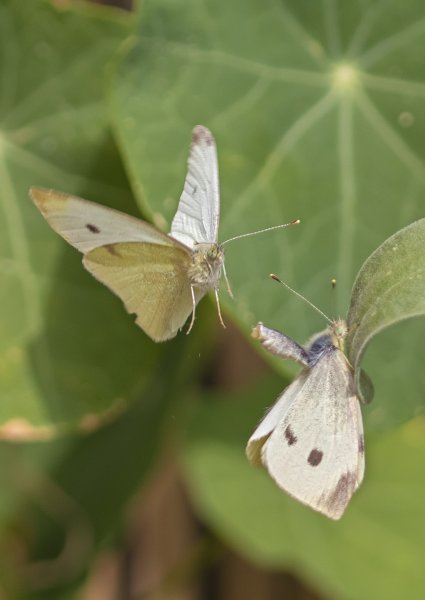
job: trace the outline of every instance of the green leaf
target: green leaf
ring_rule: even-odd
[[[408,318],[425,315],[425,219],[422,219],[399,231],[385,241],[365,262],[359,272],[354,285],[347,321],[350,333],[347,339],[348,357],[355,370],[357,380],[360,379],[360,361],[370,340],[384,328]]]
[[[226,266],[235,296],[235,302],[223,295],[223,305],[247,333],[256,320],[283,331],[301,343],[326,325],[316,313],[267,279],[273,271],[332,316],[346,315],[353,279],[367,256],[392,233],[423,215],[425,185],[423,100],[425,92],[423,48],[425,35],[423,3],[415,0],[400,8],[399,2],[323,2],[227,0],[187,1],[184,11],[171,0],[145,0],[140,11],[138,36],[119,64],[110,90],[112,115],[116,136],[138,201],[165,229],[173,216],[183,184],[190,131],[199,122],[211,128],[217,140],[222,194],[220,239],[300,217],[302,225],[248,240],[241,240],[226,247]],[[366,368],[376,387],[375,410],[370,413],[368,428],[392,426],[423,410],[425,345],[415,326],[404,322],[403,329],[393,328],[380,335],[366,357]],[[332,308],[330,278],[337,277],[336,308]],[[396,363],[397,383],[385,374],[389,362]],[[276,367],[287,372],[288,365],[275,360]],[[409,397],[400,404],[400,393]],[[409,394],[403,389],[409,380]]]
[[[145,375],[146,379],[138,397],[125,412],[89,435],[65,436],[40,444],[35,442],[19,444],[0,443],[0,546],[5,556],[0,569],[0,588],[4,591],[2,585],[12,586],[6,597],[28,597],[24,594],[44,586],[49,589],[49,597],[62,598],[66,590],[75,587],[90,568],[99,550],[104,547],[105,541],[119,539],[122,523],[128,503],[145,482],[162,453],[161,449],[175,439],[176,430],[185,419],[188,384],[194,377],[194,371],[204,367],[210,359],[209,351],[201,353],[204,338],[214,338],[210,318],[206,318],[205,309],[202,305],[199,312],[199,322],[189,337],[181,335],[172,343],[163,345],[161,353]],[[74,552],[66,552],[67,545],[74,541]],[[63,552],[61,567],[57,566],[56,557]],[[36,567],[41,560],[41,571]]]
[[[302,505],[281,491],[264,470],[250,467],[244,452],[245,444],[258,419],[263,415],[265,402],[271,404],[280,387],[276,377],[242,392],[236,397],[223,395],[212,397],[194,415],[183,451],[183,461],[191,494],[199,512],[211,527],[247,559],[270,569],[292,570],[328,597],[356,600],[399,600],[408,588],[409,598],[421,600],[425,584],[425,551],[423,543],[425,532],[425,485],[423,474],[425,455],[424,419],[418,419],[391,433],[376,433],[366,437],[366,477],[361,487],[355,494],[346,513],[340,521],[334,522]]]
[[[12,439],[46,439],[67,426],[95,427],[124,407],[143,387],[146,371],[156,359],[159,349],[148,341],[123,309],[121,303],[84,271],[79,254],[67,246],[48,226],[27,196],[30,185],[59,188],[131,211],[135,209],[118,153],[110,135],[103,102],[104,72],[111,58],[130,31],[129,22],[101,9],[62,10],[49,2],[38,0],[29,3],[7,0],[0,4],[0,30],[3,50],[0,54],[0,76],[3,83],[0,98],[0,204],[1,216],[0,255],[1,283],[0,344],[0,436]]]

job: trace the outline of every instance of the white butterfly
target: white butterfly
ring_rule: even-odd
[[[136,322],[155,342],[173,338],[192,312],[191,330],[194,321],[196,305],[209,289],[214,289],[220,320],[223,325],[218,300],[218,286],[224,264],[224,248],[217,243],[220,208],[217,155],[214,138],[206,127],[199,125],[193,128],[187,175],[177,212],[172,222],[170,235],[161,232],[151,225],[121,212],[58,191],[30,188],[31,197],[52,228],[74,247],[84,254],[83,263],[86,269],[122,299],[128,312],[137,314]]]
[[[364,473],[364,441],[362,417],[355,387],[352,368],[343,351],[343,345],[347,330],[345,321],[337,320],[324,332],[315,336],[305,349],[284,334],[266,327],[260,322],[253,330],[253,337],[258,338],[266,349],[274,355],[293,360],[304,367],[301,373],[283,392],[249,439],[246,450],[249,460],[254,464],[264,466],[279,486],[289,494],[303,503],[333,519],[339,519],[344,512],[353,494],[362,481]]]

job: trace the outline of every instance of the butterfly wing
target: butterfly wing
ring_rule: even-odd
[[[119,242],[146,242],[174,246],[178,245],[166,235],[147,223],[141,220],[116,210],[61,192],[32,187],[30,191],[31,198],[53,229],[69,243],[81,252],[85,253],[98,247]]]
[[[109,244],[93,250],[86,254],[83,260],[84,267],[96,278],[103,283],[123,301],[127,311],[137,315],[136,322],[154,341],[163,341],[174,337],[185,322],[193,308],[190,284],[187,271],[191,261],[190,251],[182,249],[179,244],[168,246],[138,242]],[[196,303],[206,293],[201,290],[194,290]]]
[[[345,357],[341,351],[331,346],[311,369],[304,370],[298,378],[299,384],[294,394],[287,388],[279,401],[284,405],[287,392],[292,394],[290,405],[278,424],[264,444],[262,452],[262,462],[280,487],[303,503],[333,519],[340,519],[352,495],[362,481],[364,470],[364,454],[363,427],[359,403],[354,391],[353,377]]]
[[[216,242],[218,238],[218,228],[220,212],[219,193],[218,167],[216,149],[214,138],[210,131],[204,126],[198,125],[192,131],[192,142],[188,162],[188,170],[177,212],[172,222],[171,231],[172,236],[190,248],[199,243],[209,243]]]
[[[292,403],[297,396],[302,386],[302,379],[296,378],[285,390],[280,396],[273,406],[269,409],[249,439],[246,448],[247,457],[254,466],[262,466],[262,449],[266,441],[273,431],[280,423],[289,409]],[[286,435],[291,435],[289,429]]]

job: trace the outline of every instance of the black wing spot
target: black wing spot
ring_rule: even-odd
[[[345,508],[355,490],[357,481],[357,477],[355,473],[347,472],[341,476],[335,488],[326,501],[328,508],[341,514]]]
[[[364,453],[365,446],[364,443],[364,437],[362,433],[359,437],[359,440],[358,449],[360,453]]]
[[[308,459],[307,458],[308,463],[312,466],[316,466],[319,465],[322,460],[323,456],[323,452],[317,449],[313,449],[310,453]]]
[[[96,234],[100,233],[100,229],[96,226],[92,224],[88,223],[90,224],[86,224],[86,228],[91,232]]]
[[[288,425],[285,430],[284,433],[285,438],[289,446],[290,446],[296,443],[297,442],[297,438],[293,432],[290,426]]]

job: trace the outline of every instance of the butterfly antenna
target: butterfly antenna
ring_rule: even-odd
[[[270,277],[284,286],[293,293],[308,304],[315,310],[331,324],[334,322],[324,313],[316,306],[305,297],[301,294],[292,288],[286,283],[279,278],[279,277],[274,274],[270,274]]]
[[[336,278],[332,278],[331,281],[332,298],[331,302],[332,310],[333,314],[336,314],[337,303],[337,299],[336,288],[337,282]]]
[[[223,245],[235,240],[243,238],[274,230],[286,227],[292,225],[296,225],[300,223],[300,219],[296,219],[288,223],[270,227],[263,229],[243,234],[233,237],[221,243],[221,245]]]

